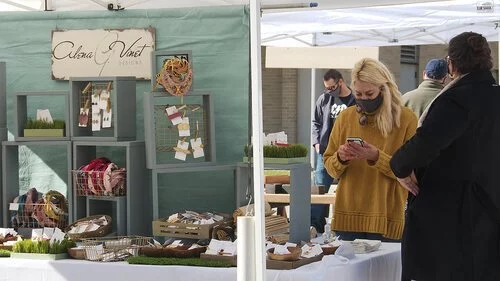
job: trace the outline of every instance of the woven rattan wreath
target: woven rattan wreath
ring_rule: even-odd
[[[187,94],[192,84],[192,80],[193,72],[190,64],[188,60],[184,58],[175,57],[165,61],[160,72],[156,76],[157,85],[161,85],[169,93],[174,96],[182,96]]]

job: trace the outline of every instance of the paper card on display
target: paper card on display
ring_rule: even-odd
[[[323,253],[323,251],[320,245],[318,244],[313,245],[315,246],[311,246],[307,244],[305,244],[301,249],[301,257],[308,258],[314,257],[319,255]]]
[[[111,128],[112,126],[112,109],[109,109],[109,113],[106,109],[103,110],[102,119],[102,128]]]
[[[178,123],[179,136],[181,137],[185,137],[190,136],[190,130],[189,119],[188,117],[184,117],[183,119],[182,117],[182,121],[179,125]]]
[[[101,114],[99,109],[98,108],[98,107],[93,105],[92,108],[92,131],[100,131],[101,127],[101,122],[102,122],[101,118]],[[95,109],[97,110],[94,110]]]
[[[19,209],[19,203],[10,203],[9,206],[9,211],[18,211]]]
[[[87,108],[80,108],[79,122],[78,126],[81,127],[87,127],[89,119],[89,109]]]
[[[65,233],[58,228],[55,228],[51,238],[50,243],[52,244],[57,241],[58,242],[63,241],[65,237]]]
[[[99,106],[100,98],[98,94],[94,95],[91,95],[91,101],[92,111],[95,112],[94,109],[95,108],[97,108],[99,111]]]
[[[107,108],[108,102],[109,97],[110,99],[110,92],[105,89],[103,90],[102,90],[99,97],[99,101],[98,105],[99,109],[104,110],[108,109]]]
[[[44,227],[43,230],[43,236],[42,234],[43,239],[50,240],[52,237],[54,233],[54,228],[52,228]]]
[[[182,121],[182,116],[181,114],[176,107],[177,106],[166,107],[165,111],[169,119],[172,121],[173,125],[177,125],[181,123]]]
[[[32,233],[31,238],[32,240],[36,240],[38,241],[42,239],[43,237],[43,228],[39,228],[35,229],[32,229]]]
[[[193,157],[196,158],[204,157],[204,152],[201,138],[195,138],[197,139],[192,139],[190,140],[192,149],[193,149]]]
[[[187,152],[189,148],[189,144],[188,142],[184,142],[180,140],[178,140],[177,148],[178,148],[182,151],[176,151],[175,156],[176,159],[183,161],[187,160],[186,159],[187,154],[183,151],[186,151]]]
[[[36,119],[45,121],[49,123],[53,123],[53,120],[50,113],[49,109],[37,109],[37,115]]]

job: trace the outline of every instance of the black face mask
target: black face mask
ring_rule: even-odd
[[[356,99],[356,103],[361,107],[362,111],[366,112],[367,113],[372,113],[376,111],[382,103],[383,101],[382,95],[380,93],[376,98],[371,100],[365,99],[366,100],[360,99]]]
[[[339,86],[338,83],[336,88],[332,90],[328,89],[324,89],[323,93],[328,94],[340,94],[340,84]]]

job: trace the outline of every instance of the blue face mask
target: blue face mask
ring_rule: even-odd
[[[370,99],[372,100],[366,99],[356,99],[356,103],[361,107],[362,111],[366,112],[367,113],[372,113],[376,111],[382,103],[383,101],[382,95],[380,94],[374,99]]]

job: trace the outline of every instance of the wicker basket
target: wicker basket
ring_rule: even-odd
[[[301,248],[299,247],[287,247],[290,254],[274,254],[274,248],[269,249],[267,252],[269,259],[273,260],[282,261],[295,261],[300,259],[301,253]]]
[[[78,248],[74,247],[76,248],[68,248],[68,253],[71,257],[75,259],[79,259],[81,260],[85,259],[85,249],[83,248]]]
[[[112,219],[110,216],[106,215],[94,215],[92,216],[86,217],[78,220],[74,222],[74,223],[67,227],[65,231],[72,240],[80,240],[84,238],[88,238],[101,237],[108,235],[112,230]],[[72,234],[67,232],[71,229],[71,228],[81,222],[88,221],[95,219],[97,219],[104,216],[108,222],[108,224],[100,227],[96,230],[87,232]]]

